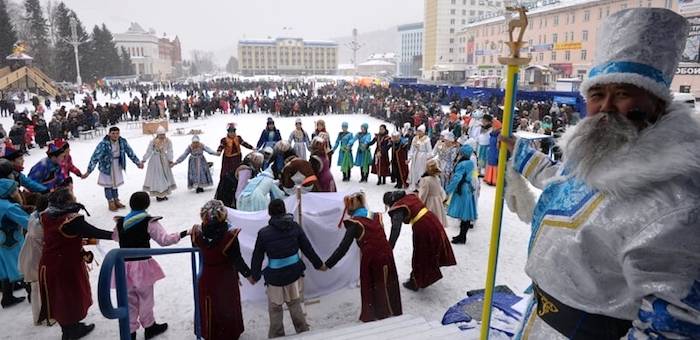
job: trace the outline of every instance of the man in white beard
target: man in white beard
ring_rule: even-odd
[[[507,181],[506,198],[509,208],[533,227],[525,271],[533,282],[533,300],[520,334],[521,339],[700,339],[700,123],[686,107],[673,104],[669,88],[687,38],[689,26],[685,18],[669,10],[658,8],[636,8],[621,11],[610,16],[599,31],[596,64],[580,88],[587,101],[587,117],[564,135],[559,143],[564,157],[562,163],[555,163],[524,140],[506,139],[512,154]],[[523,179],[543,191],[537,201]]]

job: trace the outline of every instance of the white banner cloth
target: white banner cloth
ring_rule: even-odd
[[[307,193],[302,195],[301,204],[301,224],[315,251],[324,262],[339,245],[345,233],[344,227],[337,228],[343,212],[343,198],[347,193]],[[305,298],[313,298],[328,294],[349,287],[355,287],[359,279],[359,270],[360,252],[357,246],[353,245],[347,254],[334,268],[324,272],[316,271],[300,251],[300,255],[307,266],[304,280]],[[228,209],[228,220],[231,227],[242,229],[238,237],[243,258],[250,266],[258,231],[267,225],[269,218],[267,211],[251,212],[245,212],[232,209]],[[241,301],[266,301],[264,279],[260,280],[255,286],[252,286],[243,278],[241,290]],[[288,212],[293,214],[298,222],[298,201],[295,195],[285,198],[285,203]],[[266,259],[263,263],[263,269],[267,264]]]

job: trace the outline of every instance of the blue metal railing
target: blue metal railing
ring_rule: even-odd
[[[201,339],[200,321],[199,296],[198,283],[201,270],[201,260],[196,254],[200,250],[196,248],[175,248],[167,249],[164,248],[160,249],[114,249],[108,252],[104,259],[100,270],[97,293],[100,310],[104,317],[108,319],[119,319],[120,340],[130,340],[129,315],[124,258],[130,258],[185,253],[191,253],[191,262],[194,302],[194,323],[195,335],[197,339]],[[112,305],[111,294],[112,272],[115,276],[115,282],[117,297],[117,308]]]

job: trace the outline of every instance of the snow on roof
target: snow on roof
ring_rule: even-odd
[[[338,70],[350,70],[355,69],[355,68],[354,64],[339,64],[338,66]]]
[[[339,45],[334,41],[318,40],[304,40],[301,38],[280,37],[275,39],[245,39],[239,40],[239,44],[258,45],[273,45],[282,40],[303,40],[304,45],[317,46],[335,46]]]
[[[357,66],[396,66],[394,65],[396,64],[381,60],[375,60],[370,60],[362,63]]]
[[[590,3],[594,3],[599,0],[569,0],[565,1],[561,1],[557,3],[529,9],[527,14],[529,19],[530,18],[535,15],[569,8],[574,7],[582,6]],[[501,22],[505,22],[505,15],[496,15],[496,16],[478,21],[475,21],[463,27],[468,28],[478,27],[487,24]]]

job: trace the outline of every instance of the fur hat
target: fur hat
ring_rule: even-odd
[[[195,135],[193,136],[191,141],[194,143],[195,142],[200,142],[200,139],[198,135]]]
[[[295,124],[301,124],[302,122],[301,118],[297,118],[295,121]]]
[[[673,98],[669,89],[684,50],[690,27],[687,19],[671,10],[660,8],[631,8],[614,13],[604,20],[598,32],[595,66],[590,70],[588,78],[580,85],[580,92],[585,96],[591,87],[599,85],[619,83],[630,84],[643,89],[670,104]]]
[[[12,161],[16,160],[16,159],[21,157],[25,154],[19,150],[15,149],[11,146],[6,146],[4,156],[3,154],[2,158]]]
[[[158,126],[157,130],[156,131],[156,135],[165,135],[166,133],[166,129],[162,126]]]
[[[236,131],[236,124],[234,123],[229,123],[227,127],[227,132],[231,133],[235,133]]]
[[[14,180],[3,178],[1,179],[0,180],[0,198],[7,198],[11,196],[17,189],[17,184]]]
[[[389,191],[384,194],[383,198],[383,202],[385,206],[390,207],[392,206],[407,194],[403,191]]]
[[[200,216],[202,220],[203,224],[207,224],[215,222],[222,222],[226,221],[227,217],[227,211],[225,206],[222,201],[218,200],[209,200],[200,210]]]
[[[417,131],[425,132],[426,130],[426,129],[425,125],[420,125],[417,129]]]
[[[341,127],[342,128],[348,128],[349,126],[350,125],[346,122],[342,122]]]
[[[361,126],[362,129],[367,130],[368,130],[368,124],[366,123],[362,123]]]
[[[67,149],[59,147],[56,143],[52,142],[47,145],[47,149],[46,154],[50,157],[56,157],[62,154]]]

